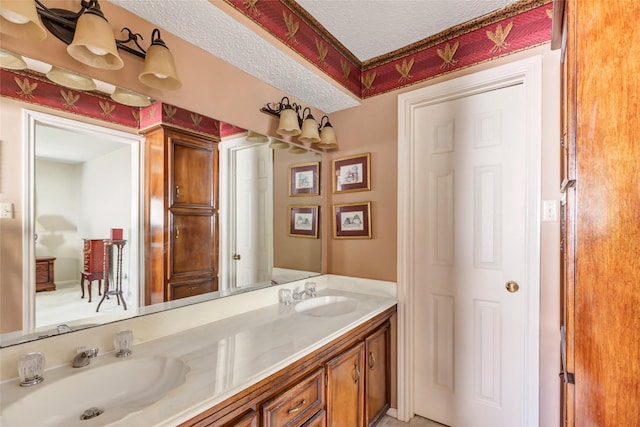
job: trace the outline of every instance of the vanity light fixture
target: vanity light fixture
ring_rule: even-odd
[[[148,96],[142,95],[124,88],[116,87],[113,93],[110,95],[111,99],[124,105],[135,107],[145,107],[151,105],[151,100]]]
[[[291,103],[288,97],[284,96],[279,102],[266,104],[260,111],[273,116],[279,117],[279,123],[276,131],[279,135],[286,136],[298,136],[298,140],[307,146],[317,144],[318,148],[325,150],[338,148],[338,145],[334,128],[329,121],[328,116],[323,116],[319,125],[315,120],[309,107],[304,108],[296,103]]]
[[[303,154],[308,152],[308,150],[304,148],[297,145],[293,145],[293,144],[289,147],[288,153],[293,154]]]
[[[21,56],[14,53],[3,50],[0,49],[0,68],[8,69],[13,70],[24,70],[28,68],[27,64]]]
[[[62,86],[76,90],[87,91],[95,90],[97,86],[94,80],[90,78],[56,66],[52,66],[51,70],[46,75],[48,79]]]
[[[98,0],[81,0],[81,9],[76,12],[55,8],[48,8],[39,0],[3,0],[0,4],[0,32],[15,37],[27,40],[40,40],[46,37],[45,27],[55,36],[67,44],[67,51],[73,58],[86,65],[101,69],[114,70],[122,68],[124,64],[118,53],[118,49],[124,50],[145,60],[143,72],[139,76],[139,80],[147,86],[162,90],[177,90],[183,85],[178,77],[173,56],[161,38],[159,28],[152,31],[150,47],[146,51],[138,42],[144,38],[126,27],[121,30],[126,33],[127,39],[116,39],[108,22],[101,10]]]
[[[269,145],[269,148],[274,149],[285,149],[289,148],[289,144],[283,141],[273,138],[272,139]]]
[[[244,139],[248,142],[262,143],[265,143],[269,141],[269,139],[267,136],[254,131],[248,131],[247,135]]]

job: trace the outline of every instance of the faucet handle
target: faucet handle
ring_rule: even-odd
[[[77,353],[80,354],[84,354],[86,357],[91,358],[97,357],[99,351],[99,347],[92,347],[80,346],[82,347],[77,347]]]

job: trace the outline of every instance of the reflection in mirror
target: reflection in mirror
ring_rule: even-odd
[[[143,307],[144,264],[147,260],[142,252],[143,227],[139,219],[143,217],[144,183],[140,177],[144,139],[133,133],[116,132],[105,128],[98,131],[79,120],[59,119],[55,110],[46,110],[52,115],[34,113],[24,127],[30,129],[30,136],[22,141],[24,160],[11,157],[10,162],[25,162],[22,171],[25,184],[22,211],[23,254],[16,265],[22,265],[23,288],[21,300],[11,297],[15,304],[16,324],[23,324],[20,330],[5,329],[0,337],[0,347],[61,333],[57,326],[67,323],[73,330],[188,304],[321,274],[321,240],[288,236],[288,206],[299,204],[321,205],[321,196],[302,198],[290,197],[287,192],[289,167],[294,164],[321,160],[321,154],[308,151],[295,156],[286,149],[276,149],[273,141],[248,143],[245,133],[222,139],[218,147],[221,155],[220,174],[220,290],[209,294]],[[90,304],[88,283],[84,285],[84,299],[80,284],[84,263],[84,240],[108,240],[112,229],[123,229],[123,239],[127,241],[123,255],[123,295],[126,299],[128,310],[118,307],[115,298],[105,299],[97,314],[95,309],[102,298],[103,289],[97,280],[92,281]],[[76,311],[58,298],[67,289],[77,305],[88,309],[86,315]],[[15,113],[30,108],[28,102],[0,102],[0,111],[10,108]],[[106,150],[98,154],[83,153],[84,161],[78,158],[83,150],[96,144]],[[56,286],[55,290],[36,291],[37,281]],[[3,280],[0,287],[0,296],[8,300],[6,292],[7,281]],[[54,151],[45,148],[57,140]],[[3,271],[3,277],[16,276]],[[117,186],[119,192],[109,192]],[[105,85],[97,81],[99,89]],[[8,247],[3,244],[3,254]]]
[[[132,316],[132,311],[126,312],[116,299],[104,296],[106,271],[112,280],[116,257],[103,253],[110,250],[103,242],[112,238],[112,230],[122,236],[113,236],[126,241],[121,254],[122,290],[127,306],[136,308],[140,296],[138,268],[139,246],[139,154],[141,137],[46,114],[26,111],[26,120],[30,123],[27,142],[33,147],[34,161],[26,165],[27,178],[32,182],[29,200],[33,204],[24,211],[32,213],[27,221],[34,226],[33,249],[27,248],[35,257],[25,257],[25,272],[35,266],[35,273],[28,282],[23,311],[25,329],[40,329],[90,318],[106,317],[110,320]],[[96,307],[105,297],[103,301],[99,313]]]

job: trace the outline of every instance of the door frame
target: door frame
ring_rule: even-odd
[[[235,282],[236,277],[235,264],[231,258],[232,252],[236,250],[235,240],[236,220],[234,199],[236,186],[234,175],[230,173],[235,165],[236,153],[242,150],[265,144],[263,143],[253,143],[246,141],[246,135],[239,137],[222,141],[219,145],[220,165],[220,175],[219,179],[220,197],[220,228],[225,231],[220,234],[220,284],[233,283],[234,286],[229,286],[230,290],[235,288]],[[266,209],[268,213],[267,223],[273,224],[273,170],[268,175],[268,186],[269,194]],[[273,226],[267,231],[267,247],[271,248],[267,261],[269,267],[273,269]],[[273,150],[270,150],[270,164],[273,169]]]
[[[415,250],[414,218],[412,194],[416,186],[413,178],[416,167],[413,163],[414,153],[413,115],[416,108],[519,84],[523,84],[525,100],[526,170],[525,198],[526,202],[525,235],[525,280],[530,286],[524,287],[523,317],[524,343],[523,411],[522,418],[525,426],[539,426],[539,394],[540,252],[541,149],[542,145],[542,59],[540,55],[464,76],[399,95],[398,100],[398,228],[397,255],[398,333],[397,344],[398,380],[397,395],[399,420],[408,421],[414,416],[414,326],[413,322],[415,285],[412,266]]]
[[[37,329],[35,297],[36,293],[35,264],[35,216],[36,212],[35,195],[35,180],[36,125],[40,124],[63,128],[88,135],[95,135],[101,138],[115,141],[131,147],[132,176],[131,187],[131,214],[129,251],[130,255],[129,272],[129,283],[138,283],[132,295],[131,306],[138,307],[140,301],[144,301],[144,286],[140,286],[144,281],[144,268],[139,268],[144,264],[145,256],[143,247],[144,233],[142,213],[144,209],[142,196],[144,192],[141,174],[144,166],[141,151],[144,138],[139,135],[105,127],[99,124],[92,124],[39,111],[24,109],[22,113],[23,123],[23,201],[22,226],[23,230],[23,289],[22,330],[31,332]]]

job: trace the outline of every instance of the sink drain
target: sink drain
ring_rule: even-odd
[[[105,411],[101,409],[96,407],[92,407],[90,408],[85,410],[81,416],[80,417],[81,420],[87,420],[92,419],[100,415]]]

